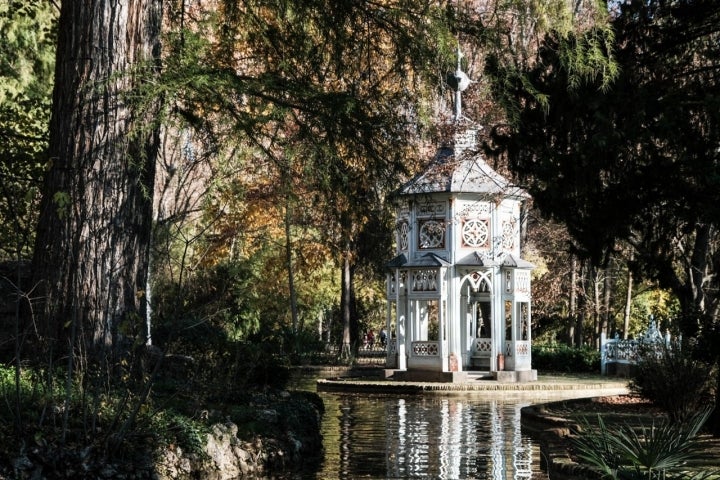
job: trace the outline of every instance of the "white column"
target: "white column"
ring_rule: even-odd
[[[493,279],[491,300],[492,310],[492,345],[491,362],[492,370],[498,370],[497,360],[498,354],[504,354],[504,343],[503,339],[505,327],[504,322],[504,310],[502,290],[502,281],[499,268],[493,268]]]

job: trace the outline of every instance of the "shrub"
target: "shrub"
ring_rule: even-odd
[[[600,371],[600,353],[596,350],[585,346],[577,348],[558,344],[552,344],[548,345],[533,345],[532,350],[532,357],[533,367],[539,370],[573,373],[596,373]]]
[[[207,442],[208,428],[205,424],[188,417],[171,409],[153,412],[141,417],[139,427],[146,432],[152,432],[157,444],[163,446],[176,445],[180,447],[183,451],[192,453],[196,455],[204,456],[204,447]]]
[[[637,429],[626,424],[615,426],[608,426],[599,415],[596,426],[585,419],[581,422],[581,430],[571,440],[579,458],[588,465],[600,472],[602,478],[631,480],[678,479],[691,479],[695,480],[717,478],[718,472],[705,471],[702,463],[706,460],[702,443],[698,441],[697,434],[709,416],[711,410],[707,409],[690,417],[686,424],[680,424],[666,421],[647,427],[642,425]]]
[[[688,345],[680,349],[679,345],[671,348],[661,346],[659,350],[647,348],[640,351],[640,359],[630,385],[631,390],[645,397],[664,410],[673,421],[683,423],[710,403],[713,397],[713,366],[694,358],[692,350]]]

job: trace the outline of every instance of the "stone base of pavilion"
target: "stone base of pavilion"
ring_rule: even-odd
[[[425,370],[407,370],[385,369],[384,374],[385,378],[390,380],[404,382],[428,382],[451,383],[466,383],[470,380],[485,379],[494,380],[500,383],[520,383],[537,381],[537,370],[517,371],[504,371],[484,372],[472,371],[450,372],[444,372]]]
[[[496,371],[492,372],[492,375],[495,380],[501,383],[517,383],[532,382],[537,381],[537,370],[533,369],[534,370],[518,371]]]

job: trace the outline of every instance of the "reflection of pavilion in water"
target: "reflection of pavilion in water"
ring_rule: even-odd
[[[355,465],[345,464],[342,470],[346,472],[357,472],[364,462],[385,462],[384,478],[438,478],[443,479],[476,478],[499,480],[517,480],[532,479],[532,464],[539,465],[539,453],[528,438],[521,435],[520,412],[522,405],[505,404],[496,400],[489,400],[483,403],[470,403],[462,399],[436,398],[385,399],[384,415],[379,415],[385,423],[385,450],[367,451],[363,454],[354,447],[352,456],[343,455],[359,443],[368,442],[370,433],[354,422],[364,413],[353,411],[354,402],[349,398],[340,419],[342,435],[340,450],[342,463],[351,462]]]

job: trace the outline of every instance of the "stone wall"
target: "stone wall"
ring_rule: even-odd
[[[202,478],[208,480],[226,480],[242,478],[264,478],[269,475],[288,472],[305,463],[305,456],[309,454],[305,440],[301,438],[293,438],[291,443],[270,439],[257,438],[253,441],[242,441],[237,436],[238,426],[230,422],[213,425],[202,455],[184,452],[178,447],[168,448],[160,452],[154,468],[155,478],[162,480],[170,480]]]

